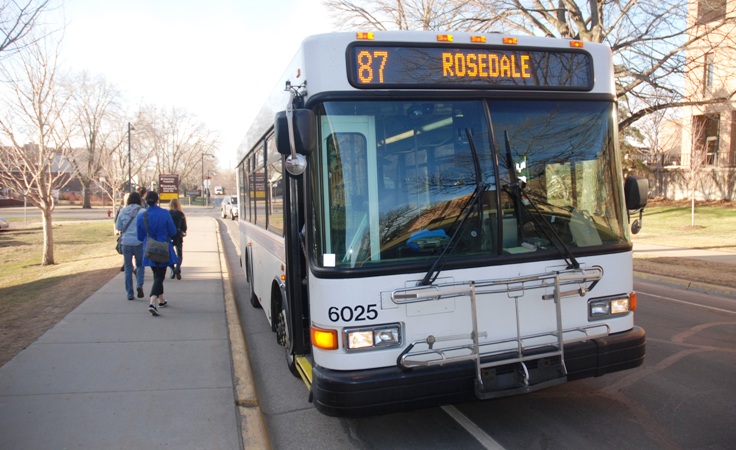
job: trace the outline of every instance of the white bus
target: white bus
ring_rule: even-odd
[[[593,377],[642,365],[645,352],[645,332],[634,324],[636,301],[632,277],[632,247],[627,221],[646,204],[647,180],[623,176],[617,133],[617,118],[611,52],[605,45],[569,40],[484,34],[416,32],[330,33],[307,38],[250,129],[239,151],[238,183],[241,256],[252,306],[263,309],[278,342],[284,346],[288,368],[305,381],[315,407],[324,414],[349,416],[380,413],[530,392],[580,378]]]

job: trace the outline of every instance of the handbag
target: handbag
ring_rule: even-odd
[[[144,256],[148,259],[156,263],[168,263],[170,258],[169,251],[169,243],[155,240],[151,235],[148,225],[147,210],[144,213],[144,220],[148,239],[147,239],[144,251]]]
[[[116,246],[116,250],[119,254],[123,254],[122,243],[122,237],[135,218],[135,216],[130,219],[123,229],[120,235],[118,236]]]

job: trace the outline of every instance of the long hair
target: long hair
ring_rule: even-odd
[[[181,212],[183,216],[185,216],[180,201],[176,198],[175,198],[170,201],[169,205],[169,209],[172,211],[177,211]]]

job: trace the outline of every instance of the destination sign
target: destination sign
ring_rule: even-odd
[[[354,44],[348,51],[348,69],[349,81],[354,87],[366,89],[379,88],[461,88],[573,90],[587,91],[593,88],[593,68],[592,57],[584,51],[560,49],[530,49],[484,46],[466,47],[383,45]]]

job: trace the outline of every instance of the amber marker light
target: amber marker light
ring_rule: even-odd
[[[635,311],[637,307],[637,295],[635,291],[632,291],[630,294],[629,299],[630,297],[630,309],[631,311]]]
[[[502,40],[503,43],[506,44],[510,45],[514,45],[518,44],[518,39],[514,37],[503,37]]]
[[[570,41],[570,47],[575,48],[583,48],[584,46],[584,45],[583,41],[578,41],[572,40],[574,41]]]
[[[312,345],[318,348],[325,350],[334,350],[338,348],[337,330],[326,330],[314,327],[310,328],[311,333],[311,337]]]
[[[477,36],[471,36],[470,38],[470,42],[473,43],[486,43],[486,36],[479,35]]]
[[[438,34],[437,37],[437,41],[440,42],[453,42],[453,36],[450,34]]]
[[[356,35],[356,39],[361,40],[374,40],[374,33],[372,32],[357,32]]]

